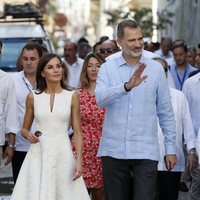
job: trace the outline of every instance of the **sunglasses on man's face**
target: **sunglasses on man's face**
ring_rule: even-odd
[[[112,48],[102,48],[98,51],[101,51],[99,52],[103,54],[107,52],[108,53],[113,53],[115,50]]]

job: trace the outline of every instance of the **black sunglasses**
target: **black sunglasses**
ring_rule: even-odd
[[[167,72],[168,72],[168,68],[164,68],[164,71]]]
[[[115,50],[112,48],[102,48],[98,51],[101,51],[99,52],[103,54],[107,52],[108,53],[113,53]]]

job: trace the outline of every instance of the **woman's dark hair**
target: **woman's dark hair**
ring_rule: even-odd
[[[37,69],[36,76],[36,82],[37,84],[36,89],[38,94],[42,93],[46,88],[47,86],[45,79],[42,75],[42,72],[49,61],[50,62],[53,58],[57,58],[60,62],[61,65],[63,69],[63,77],[60,82],[63,89],[67,89],[67,90],[69,89],[66,83],[66,80],[64,78],[68,75],[64,74],[67,73],[66,69],[64,69],[65,65],[63,65],[63,63],[61,59],[57,54],[52,53],[48,53],[46,54],[40,58]]]

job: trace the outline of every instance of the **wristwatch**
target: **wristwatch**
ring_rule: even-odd
[[[196,149],[194,148],[193,148],[189,150],[189,154],[192,154],[197,155]]]
[[[16,146],[11,144],[8,144],[8,146],[6,146],[15,150],[16,148]]]
[[[126,92],[132,91],[130,90],[132,89],[127,89],[126,86],[126,84],[129,82],[125,82],[124,84],[124,88]]]

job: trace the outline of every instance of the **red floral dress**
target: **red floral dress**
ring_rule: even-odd
[[[102,135],[102,126],[104,118],[105,110],[105,109],[97,107],[95,96],[92,94],[86,89],[79,89],[78,93],[80,97],[80,110],[81,120],[83,139],[84,144],[83,147],[83,177],[87,188],[98,188],[102,187],[103,183],[102,176],[102,172],[101,159],[95,155],[97,155],[97,153],[98,149],[101,135]]]

